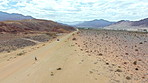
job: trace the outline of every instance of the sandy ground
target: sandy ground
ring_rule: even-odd
[[[113,82],[114,83],[118,82],[121,83],[148,83],[148,43],[148,34],[142,33],[131,32],[123,31],[116,31],[98,30],[81,30],[81,32],[77,38],[78,38],[78,44],[82,51],[86,52],[88,56],[93,57],[99,56],[97,57],[107,63],[105,64],[108,65],[108,69],[110,70],[110,74],[112,74],[111,81],[111,83]],[[113,69],[111,68],[115,68],[115,70]],[[115,80],[117,81],[114,81]],[[124,81],[125,80],[127,81]]]
[[[98,78],[94,78],[94,75],[89,75],[91,70],[91,65],[93,68],[92,62],[91,64],[91,59],[87,61],[88,60],[84,61],[85,58],[87,58],[81,55],[83,55],[77,47],[74,43],[70,37],[71,37],[73,33],[71,33],[61,38],[60,41],[54,41],[50,43],[45,45],[46,46],[41,47],[41,45],[38,46],[38,49],[32,51],[24,54],[24,55],[17,57],[14,59],[6,61],[1,62],[0,65],[0,83],[77,83],[89,83],[91,82],[96,83],[100,82],[105,83],[107,82],[109,78],[104,76],[98,76]],[[13,55],[15,55],[15,53],[10,53],[12,57],[13,58],[14,58]],[[22,51],[23,50],[19,50],[15,52],[18,53]],[[38,60],[36,61],[35,62],[35,58],[36,56]],[[23,48],[24,52],[26,49],[24,50]],[[31,48],[26,48],[29,49]],[[81,64],[84,63],[86,64]]]
[[[115,63],[107,63],[105,59],[99,56],[90,56],[90,54],[93,55],[96,53],[89,53],[83,50],[87,49],[82,47],[83,44],[82,41],[89,41],[87,40],[89,39],[85,40],[84,36],[78,35],[77,32],[74,32],[61,37],[60,36],[60,41],[58,41],[54,40],[48,43],[40,44],[35,46],[29,47],[12,52],[8,54],[0,54],[1,57],[0,62],[0,83],[136,83],[135,81],[131,79],[131,75],[125,72],[124,71],[121,67],[119,71],[119,65]],[[37,57],[37,61],[35,61],[35,57]],[[23,54],[19,56],[18,54],[22,53]],[[74,41],[73,38],[77,38]],[[142,83],[146,83],[147,82],[140,82]]]

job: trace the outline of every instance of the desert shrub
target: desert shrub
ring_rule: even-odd
[[[134,61],[133,64],[136,65],[137,65],[137,61]]]
[[[25,52],[20,52],[22,53],[18,53],[17,56],[21,56],[25,54]]]
[[[71,39],[74,40],[76,40],[76,38]]]
[[[121,69],[117,69],[116,72],[122,72],[122,70]]]
[[[57,68],[57,70],[62,70],[62,68]]]
[[[128,76],[125,78],[128,80],[132,79]]]

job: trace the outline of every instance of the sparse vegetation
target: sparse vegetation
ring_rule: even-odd
[[[100,53],[99,52],[99,56],[102,56],[104,54]]]
[[[76,40],[76,38],[71,39],[74,40]]]
[[[137,61],[134,61],[133,64],[136,65],[137,65]]]
[[[135,68],[135,70],[140,70],[137,68]]]
[[[128,75],[126,78],[127,80],[131,80],[131,79]]]
[[[62,68],[57,68],[57,70],[62,70]]]
[[[20,52],[22,53],[18,53],[17,56],[21,56],[25,54],[25,52]]]
[[[122,70],[121,69],[117,69],[116,72],[122,72]]]

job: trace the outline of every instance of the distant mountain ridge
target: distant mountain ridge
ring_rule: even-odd
[[[124,21],[126,20],[119,21],[115,23],[108,26],[104,27],[104,29],[108,29],[121,30],[134,30],[143,29],[147,29],[148,31],[148,18],[143,19],[138,21]]]
[[[132,24],[132,26],[139,26],[148,27],[148,18],[144,18],[146,19],[143,19],[139,21],[134,21]]]
[[[21,14],[13,13],[9,14],[11,13],[8,13],[0,11],[0,21],[14,20],[18,20],[31,19],[36,19],[31,16],[25,16]]]
[[[108,26],[114,23],[115,22],[111,22],[103,19],[98,20],[97,19],[90,21],[85,21],[82,23],[81,23],[73,26],[78,27],[91,28],[101,28],[107,26]]]
[[[84,22],[82,21],[75,21],[71,22],[63,21],[58,21],[56,22],[60,23],[72,26],[82,23]]]

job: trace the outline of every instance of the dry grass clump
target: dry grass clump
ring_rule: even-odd
[[[99,52],[99,56],[102,56],[104,54],[100,53]]]
[[[50,75],[53,76],[54,76],[53,72],[52,71]]]
[[[139,44],[143,44],[141,41]]]
[[[140,70],[137,68],[135,68],[135,70]]]
[[[131,77],[127,76],[126,78],[127,80],[131,80]]]
[[[122,70],[120,69],[118,69],[114,72],[122,72]]]
[[[25,52],[20,52],[22,53],[18,53],[17,56],[21,56],[25,54]]]
[[[62,68],[57,68],[57,70],[62,70]]]
[[[71,39],[74,40],[76,40],[76,38]]]
[[[136,65],[137,65],[137,61],[134,61],[133,64]]]

